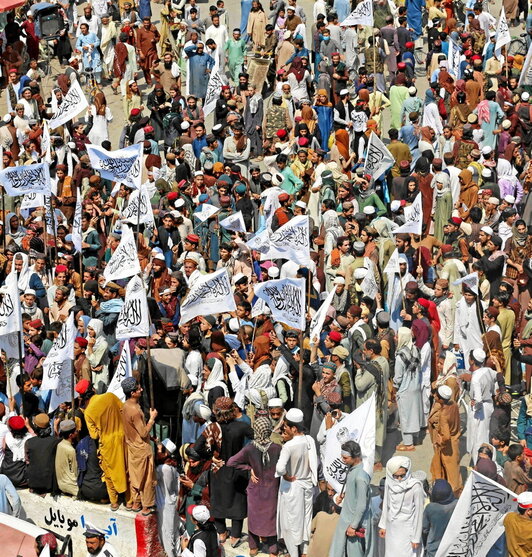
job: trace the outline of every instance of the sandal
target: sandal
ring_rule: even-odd
[[[120,505],[119,503],[115,504],[111,504],[110,506],[110,510],[113,512],[115,512],[119,509]]]
[[[140,513],[141,515],[146,517],[152,515],[150,514],[155,514],[155,509],[149,509],[146,511],[144,511]]]
[[[243,542],[243,539],[241,538],[237,538],[230,542],[230,544],[232,548],[236,548],[240,546]]]
[[[409,451],[414,451],[416,450],[414,445],[408,445],[408,446],[401,444],[396,447],[396,451],[404,452]]]

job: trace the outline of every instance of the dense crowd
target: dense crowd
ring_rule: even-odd
[[[529,46],[532,26],[526,3],[504,0],[503,7],[468,2],[461,13],[452,1],[360,2],[315,0],[308,14],[296,0],[242,1],[239,27],[229,27],[230,9],[220,0],[209,6],[190,0],[155,7],[147,0],[56,4],[60,26],[53,38],[43,39],[39,4],[0,14],[5,115],[0,125],[2,204],[0,230],[0,511],[20,515],[19,489],[69,496],[155,518],[166,556],[213,557],[247,542],[250,555],[381,557],[436,556],[454,512],[453,530],[461,531],[460,496],[474,476],[514,493],[512,510],[493,531],[488,556],[524,557],[532,554],[532,196],[532,105],[527,52],[510,55],[511,35],[523,21]],[[89,555],[119,555],[96,525],[85,531]],[[46,177],[42,190],[18,175],[43,163]],[[36,551],[59,555],[57,539],[50,533],[36,540]],[[416,471],[412,460],[429,445],[433,448],[431,463]],[[113,121],[124,121],[119,139],[111,142]],[[114,115],[105,95],[122,96]],[[331,465],[332,436],[339,442]],[[191,313],[191,305],[211,308]]]

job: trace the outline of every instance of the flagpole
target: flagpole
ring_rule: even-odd
[[[303,350],[304,331],[302,330],[299,337],[300,353],[299,369],[298,390],[298,406],[301,410],[302,403],[303,385]],[[310,288],[311,284],[310,277],[310,270],[307,266],[307,306],[305,314],[305,325],[306,323],[306,315],[310,308]]]
[[[397,274],[399,281],[401,293],[402,307],[402,309],[406,311],[405,300],[405,295],[404,288],[401,277],[400,272]]]
[[[241,330],[241,324],[240,319],[237,315],[236,320],[237,318],[238,328],[238,332],[237,337],[241,343],[243,348],[246,360],[247,360],[248,356],[248,354],[243,337]]]
[[[3,224],[4,222],[3,229],[2,239],[3,247],[3,252],[5,255],[6,247],[6,227],[7,223],[5,221],[6,217],[5,212],[5,204],[4,189],[5,188],[1,187],[1,200],[2,220]]]
[[[153,377],[152,365],[151,356],[150,337],[149,334],[146,338],[147,344],[147,360],[148,374],[149,388],[150,408],[154,408],[154,400]],[[150,329],[152,324],[149,317]]]
[[[57,260],[58,247],[57,242],[57,232],[55,224],[55,218],[52,203],[52,194],[50,194],[49,199],[49,205],[51,220],[51,224],[53,232],[54,238],[54,248],[55,248],[53,260],[55,264]],[[45,221],[45,225],[46,227],[46,223]]]

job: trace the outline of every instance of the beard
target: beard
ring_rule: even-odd
[[[165,69],[171,69],[172,65],[172,62],[164,62],[164,65]]]

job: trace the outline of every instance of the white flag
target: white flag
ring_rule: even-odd
[[[410,233],[418,235],[421,235],[422,231],[423,212],[422,207],[422,197],[420,192],[417,196],[412,204],[404,208],[405,224],[392,231],[394,234],[403,233]]]
[[[359,25],[373,26],[374,22],[373,13],[373,5],[371,0],[365,0],[358,4],[354,10],[339,26],[344,27]]]
[[[20,208],[21,210],[41,207],[45,207],[45,198],[44,194],[38,193],[29,193],[24,195],[21,204]]]
[[[522,69],[520,73],[519,82],[518,84],[520,87],[524,85],[532,85],[532,42],[528,49],[526,58]]]
[[[103,274],[107,282],[115,280],[128,278],[141,272],[140,264],[137,253],[137,248],[132,230],[126,224],[122,228],[122,237],[120,243],[115,251],[112,255],[104,270]]]
[[[38,164],[24,165],[16,167],[8,167],[0,172],[0,183],[5,189],[7,194],[11,196],[16,196],[32,193],[51,194],[51,184],[49,170],[49,166],[45,163]]]
[[[384,273],[400,273],[400,265],[399,252],[396,248],[390,257],[390,258],[384,270]]]
[[[12,333],[17,333],[22,331],[22,314],[18,286],[18,274],[13,270],[6,278],[4,286],[0,289],[0,293],[2,294],[0,306],[0,338]]]
[[[51,140],[49,130],[48,122],[45,118],[43,121],[43,131],[41,141],[41,155],[43,159],[47,164],[51,164],[52,160],[51,151]]]
[[[236,232],[246,232],[246,229],[242,213],[242,210],[232,214],[227,217],[219,222],[220,225],[228,230]]]
[[[58,364],[59,368],[57,386],[52,390],[48,410],[49,413],[53,412],[61,403],[71,401],[72,397],[73,365],[73,360],[66,360]],[[74,396],[76,399],[79,395],[74,391]]]
[[[479,277],[477,272],[473,272],[457,280],[452,283],[455,287],[462,284],[472,291],[477,295],[479,294]]]
[[[375,273],[373,269],[373,265],[370,265],[368,271],[365,276],[360,285],[363,294],[368,297],[374,299],[379,290],[377,282],[376,283]]]
[[[55,129],[73,119],[74,118],[89,106],[87,99],[78,81],[76,80],[71,83],[69,91],[63,99],[62,103],[58,106],[57,111],[49,121],[48,123],[50,129]]]
[[[137,223],[142,224],[146,224],[153,228],[155,222],[150,197],[146,186],[142,184],[139,189],[132,192],[129,197],[128,205],[123,210],[121,214],[122,221],[136,225]]]
[[[201,222],[205,221],[220,211],[220,208],[214,206],[210,204],[204,203],[201,206],[201,210],[192,214]]]
[[[496,38],[495,51],[497,51],[507,44],[511,43],[511,37],[506,17],[504,6],[502,6],[499,20],[496,33]]]
[[[78,253],[82,253],[82,223],[81,225],[82,217],[82,207],[81,190],[78,190],[75,211],[73,220],[72,233],[72,241],[74,246]]]
[[[265,309],[269,308],[268,307],[265,301],[259,298],[252,307],[251,316],[252,319],[264,313]]]
[[[448,71],[456,80],[460,78],[461,50],[457,43],[451,39],[449,39],[449,54],[448,58],[449,62],[449,67]]]
[[[264,229],[256,234],[250,239],[246,243],[246,245],[249,249],[257,251],[263,254],[268,254],[270,247],[270,235],[268,229]]]
[[[310,332],[309,336],[311,345],[315,345],[314,340],[317,336],[319,345],[319,336],[323,327],[327,312],[330,307],[336,291],[336,287],[333,288],[321,305],[315,314],[311,322],[310,327]]]
[[[72,311],[63,325],[59,335],[54,342],[47,356],[43,363],[43,378],[41,388],[43,390],[48,390],[57,389],[64,365],[70,365],[70,360],[74,360],[74,345],[75,339],[78,333],[74,320],[74,314]]]
[[[341,445],[346,442],[352,440],[358,443],[361,447],[364,469],[371,477],[373,473],[375,446],[375,393],[368,399],[361,406],[349,414],[327,431],[323,462],[323,470],[326,481],[340,494],[349,468],[343,461],[341,457]]]
[[[211,113],[215,109],[216,103],[220,96],[221,89],[225,84],[219,69],[218,67],[213,67],[210,74],[203,106],[203,112],[205,116]],[[222,48],[220,44],[218,48]]]
[[[502,520],[507,513],[517,510],[516,494],[494,481],[473,470],[468,479],[460,496],[439,546],[436,557],[460,557],[464,556],[485,557],[496,541],[504,532]]]
[[[213,273],[200,276],[194,281],[181,305],[181,315],[180,324],[187,322],[199,315],[205,315],[236,311],[236,306],[227,269],[223,268]]]
[[[288,278],[284,279],[272,280],[256,284],[254,288],[255,295],[264,300],[270,309],[275,320],[295,329],[301,330],[305,330],[306,324],[306,311],[305,302],[306,282],[304,278],[294,279]]]
[[[395,163],[395,159],[381,139],[372,131],[369,140],[365,160],[364,172],[372,176],[374,181],[378,179],[383,174]]]
[[[123,340],[131,338],[144,337],[149,336],[149,312],[145,288],[142,280],[138,275],[134,275],[127,284],[124,303],[118,317],[115,334],[117,340]]]
[[[103,178],[114,181],[118,184],[123,184],[133,189],[140,188],[142,176],[141,172],[143,148],[141,142],[116,151],[108,151],[101,147],[90,144],[86,145],[88,155],[90,159],[93,169],[98,171]]]
[[[263,259],[273,259],[280,258],[290,260],[300,265],[304,266],[310,264],[309,218],[305,215],[301,215],[293,218],[270,235],[270,249]]]
[[[46,544],[42,550],[39,555],[39,557],[50,557],[50,549],[48,544]]]
[[[57,228],[58,224],[57,217],[55,211],[51,206],[50,200],[50,196],[46,195],[48,196],[44,196],[45,204],[45,208],[44,219],[46,223],[47,233],[53,235],[57,233]]]
[[[129,341],[126,341],[123,346],[117,366],[113,377],[106,391],[115,394],[123,403],[125,400],[125,396],[120,383],[126,378],[132,376],[132,368]]]

